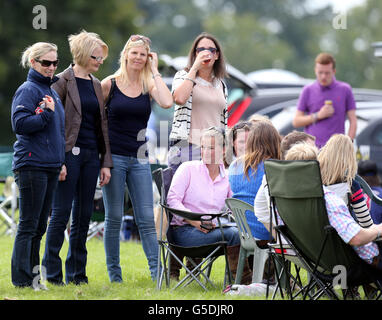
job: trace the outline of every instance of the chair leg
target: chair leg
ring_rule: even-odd
[[[268,251],[265,249],[261,249],[257,247],[256,247],[254,251],[253,276],[252,274],[252,283],[258,283],[262,282],[263,278],[264,270],[265,263],[268,256]]]
[[[246,250],[243,247],[239,246],[235,246],[233,247],[229,247],[227,248],[228,252],[228,257],[229,263],[233,278],[235,279],[235,284],[241,284],[242,277],[243,275],[243,271],[246,260],[247,254]],[[239,250],[239,255],[238,252],[238,248]]]

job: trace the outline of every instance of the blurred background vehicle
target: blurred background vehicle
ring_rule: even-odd
[[[298,87],[302,87],[313,82],[315,79],[306,79],[291,71],[275,68],[270,69],[264,69],[253,71],[247,74],[248,78],[260,89],[265,88],[277,88]]]

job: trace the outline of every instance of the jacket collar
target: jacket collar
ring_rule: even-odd
[[[79,114],[81,114],[81,101],[77,85],[73,68],[74,64],[70,64],[69,67],[59,74],[59,76],[67,80],[67,91],[73,102],[73,104]],[[101,108],[103,105],[103,99],[102,88],[99,81],[91,74],[89,74],[93,83],[94,89],[99,102]]]
[[[59,80],[60,79],[56,76],[53,76],[53,78],[43,76],[43,75],[34,69],[32,68],[30,68],[27,78],[28,81],[36,82],[42,84],[44,84],[50,87],[52,84]]]

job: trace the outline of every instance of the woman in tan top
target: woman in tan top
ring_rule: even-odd
[[[222,80],[226,75],[226,68],[223,53],[221,47],[216,38],[211,35],[206,33],[202,33],[195,39],[188,56],[188,66],[183,70],[178,71],[175,76],[172,85],[172,92],[176,105],[170,138],[169,165],[175,171],[182,162],[193,160],[200,160],[200,140],[202,131],[210,127],[218,127],[226,129],[227,121],[227,90],[225,85]]]

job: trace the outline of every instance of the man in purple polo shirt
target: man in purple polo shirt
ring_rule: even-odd
[[[305,127],[305,132],[316,137],[316,144],[320,149],[334,133],[340,133],[345,134],[345,124],[346,116],[349,120],[349,129],[347,134],[353,139],[355,138],[357,123],[356,115],[355,111],[356,107],[351,87],[349,84],[336,80],[335,75],[336,71],[334,57],[327,53],[321,53],[316,57],[315,64],[315,72],[317,80],[312,84],[305,86],[300,96],[296,113],[293,122],[293,127]]]

